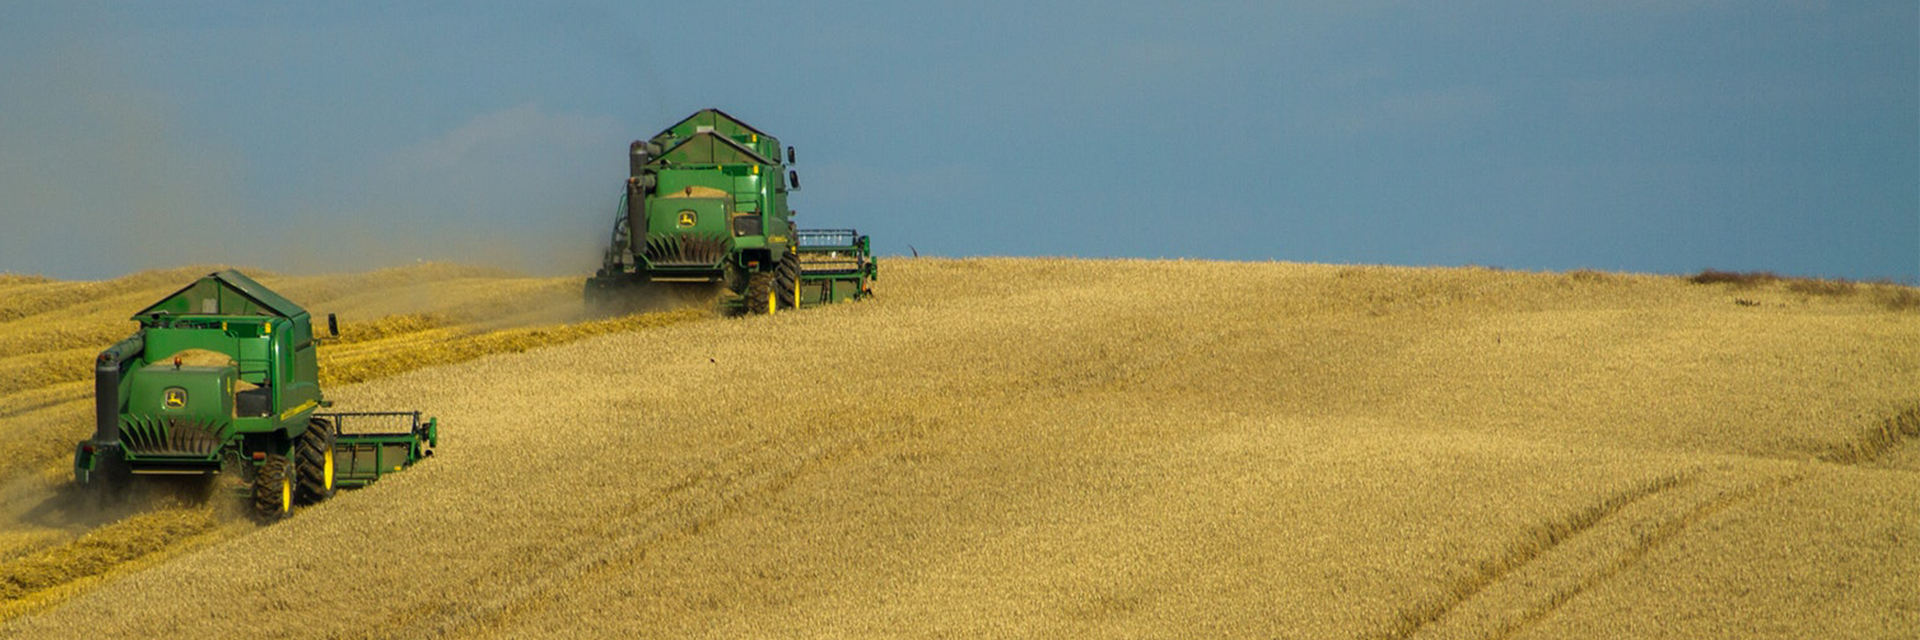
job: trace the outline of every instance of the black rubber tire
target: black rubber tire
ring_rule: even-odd
[[[605,274],[597,274],[596,279],[590,279],[585,282],[582,288],[583,299],[589,308],[597,309],[607,304],[607,297],[605,293],[605,285],[596,281],[597,277]]]
[[[776,274],[772,272],[754,273],[749,279],[745,297],[743,303],[747,312],[753,315],[766,315],[774,313],[777,308],[776,279]]]
[[[784,255],[778,269],[777,287],[780,300],[779,304],[782,309],[793,309],[799,307],[799,293],[800,267],[797,253],[790,252]]]
[[[263,523],[270,523],[287,517],[291,512],[293,504],[294,465],[292,461],[278,454],[268,454],[262,464],[257,468],[252,485],[252,513],[255,519]]]
[[[323,419],[315,418],[310,420],[309,427],[297,441],[295,451],[296,458],[297,494],[296,499],[302,504],[313,504],[331,497],[335,490],[335,472],[332,451],[334,443],[332,424]]]

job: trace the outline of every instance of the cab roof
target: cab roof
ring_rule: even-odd
[[[308,315],[304,309],[236,270],[228,269],[211,273],[135,314],[134,320],[158,314],[183,315],[273,316],[292,318]]]
[[[650,141],[668,149],[705,134],[728,140],[752,157],[750,161],[762,164],[779,164],[780,144],[776,138],[716,108],[706,108],[698,111],[655,135]]]
[[[698,111],[660,132],[656,137],[663,136],[687,137],[703,128],[716,131],[727,136],[750,134],[769,139],[771,136],[717,108],[706,108]]]
[[[683,140],[654,160],[654,164],[666,165],[681,164],[753,164],[772,165],[776,163],[754,150],[731,139],[711,131],[702,131]]]

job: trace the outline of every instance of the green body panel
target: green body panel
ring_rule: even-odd
[[[656,198],[652,209],[658,213],[646,221],[648,234],[692,234],[727,235],[729,227],[729,214],[733,209],[729,198],[701,198],[683,197],[679,198]]]
[[[308,428],[310,414],[323,403],[310,313],[234,270],[209,274],[135,315],[144,349],[131,357],[119,387],[121,457],[134,473],[140,473],[150,466],[176,471],[219,468],[225,461],[249,457],[254,452],[287,455],[293,440]]]
[[[232,390],[235,380],[236,368],[229,366],[178,366],[162,362],[145,365],[128,382],[127,413],[173,418],[182,417],[228,421],[235,417]]]
[[[720,112],[705,109],[654,136],[648,144],[660,152],[632,171],[627,206],[628,229],[645,229],[644,242],[634,248],[638,276],[679,275],[690,269],[706,269],[709,280],[720,281],[726,268],[752,273],[772,270],[780,257],[789,251],[792,212],[786,206],[787,189],[778,141]],[[691,207],[699,213],[696,224],[685,224],[685,214]],[[706,200],[694,208],[688,200]]]
[[[613,240],[604,267],[586,285],[590,297],[621,288],[657,282],[717,282],[730,294],[722,299],[722,306],[740,307],[749,282],[759,274],[778,274],[783,297],[798,289],[792,267],[801,251],[788,202],[790,184],[786,162],[792,154],[775,138],[717,109],[704,109],[630,147],[630,178],[622,199]],[[822,294],[822,300],[848,297]]]
[[[315,410],[327,404],[319,384],[316,343],[309,313],[237,271],[227,270],[207,275],[133,316],[140,326],[134,335],[103,352],[98,359],[96,389],[96,434],[76,447],[75,470],[78,481],[89,484],[103,464],[124,473],[213,473],[239,466],[250,472],[265,455],[290,456],[296,439],[310,429]]]
[[[231,366],[176,366],[164,361],[143,365],[127,380],[125,409],[119,419],[121,441],[127,443],[123,458],[130,463],[160,463],[174,465],[217,465],[222,444],[236,437],[238,433],[232,390],[236,380],[236,369]]]

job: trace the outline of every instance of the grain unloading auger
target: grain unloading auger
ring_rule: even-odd
[[[619,303],[652,288],[683,287],[718,289],[722,309],[755,314],[773,313],[783,309],[869,297],[878,272],[866,237],[850,230],[809,231],[796,229],[787,199],[799,187],[798,174],[788,168],[795,160],[794,150],[779,141],[717,109],[703,109],[645,141],[636,141],[629,146],[630,177],[617,210],[614,232],[601,269],[585,282],[585,295],[591,303]]]
[[[134,315],[140,327],[135,334],[103,351],[96,360],[96,433],[76,446],[75,479],[80,486],[103,494],[121,490],[142,475],[228,475],[240,478],[255,516],[268,521],[287,516],[295,504],[323,501],[338,488],[362,486],[431,455],[437,443],[438,421],[415,412],[318,412],[333,403],[322,396],[311,316],[303,309],[235,270],[214,272]],[[337,323],[329,315],[328,333],[337,336]],[[347,430],[349,424],[376,428]]]

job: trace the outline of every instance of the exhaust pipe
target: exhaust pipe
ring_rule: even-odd
[[[136,334],[104,350],[98,357],[96,367],[96,431],[93,440],[96,445],[117,447],[120,443],[119,408],[120,385],[127,363],[142,352],[144,345],[144,334]]]
[[[635,141],[630,144],[629,152],[630,176],[636,176],[640,175],[643,166],[651,159],[644,141]]]
[[[629,152],[630,176],[641,176],[644,166],[662,154],[663,150],[660,145],[645,141],[634,141],[630,143]]]
[[[627,200],[629,247],[636,247],[644,244],[648,227],[647,220],[646,201],[647,197],[657,185],[657,175],[650,171],[643,171],[630,178],[627,184]]]

